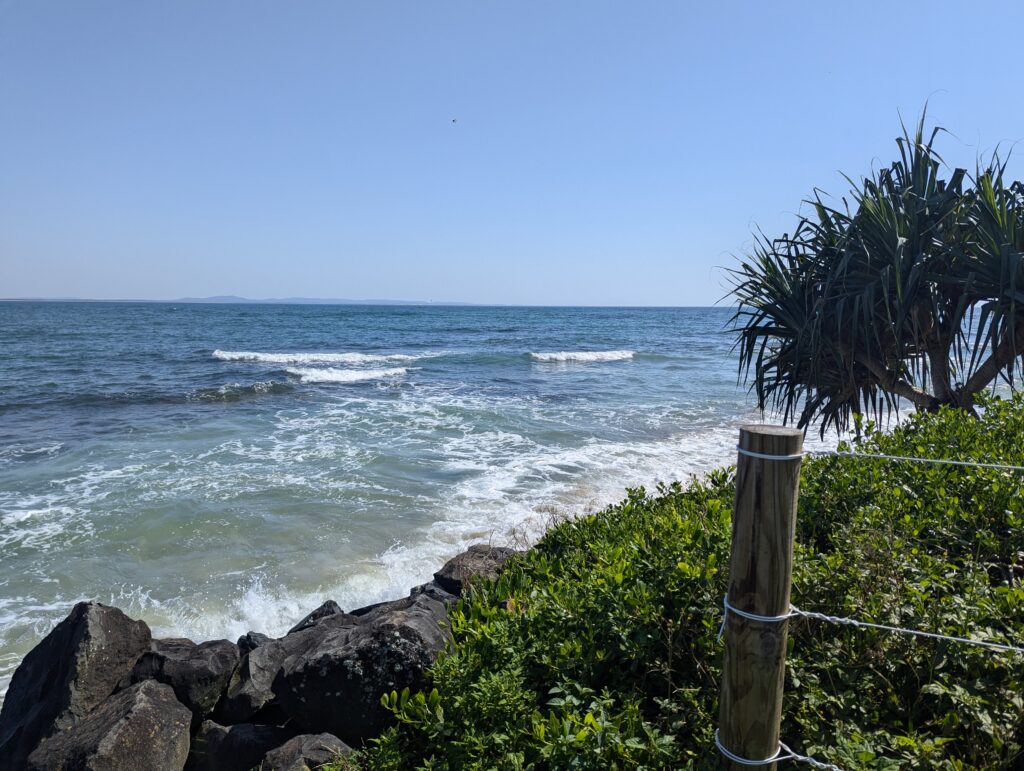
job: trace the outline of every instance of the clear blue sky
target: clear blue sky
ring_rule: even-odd
[[[754,225],[774,234],[789,228],[799,203],[815,186],[842,193],[839,170],[857,176],[894,155],[899,111],[912,122],[927,99],[934,119],[955,133],[940,144],[949,161],[973,167],[976,153],[1024,138],[1024,102],[1019,93],[1019,33],[1024,27],[1024,3],[900,2],[822,3],[551,2],[338,2],[61,2],[0,0],[0,297],[170,298],[219,294],[451,300],[489,303],[687,305],[714,303],[724,293],[720,267],[749,246]]]

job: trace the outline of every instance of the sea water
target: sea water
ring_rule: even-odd
[[[148,622],[157,636],[233,639],[251,629],[277,636],[326,598],[349,608],[403,595],[471,542],[526,544],[554,520],[598,509],[623,497],[625,488],[685,479],[732,460],[739,424],[759,419],[747,390],[739,384],[727,309],[529,308],[407,306],[0,302],[0,692],[22,657],[80,600],[100,600]]]

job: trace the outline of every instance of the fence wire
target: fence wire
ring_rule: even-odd
[[[814,620],[859,628],[870,628],[889,632],[976,646],[1001,653],[1024,654],[1024,647],[875,623],[856,619],[803,610],[792,605],[785,614],[774,616],[766,616],[752,613],[735,608],[730,604],[727,595],[723,597],[723,616],[718,636],[719,641],[723,638],[730,613],[749,620],[765,623],[779,623],[795,616]],[[1024,472],[1024,466],[968,460],[945,459],[833,450],[813,451],[792,455],[774,455],[753,451],[737,446],[738,453],[753,458],[772,461],[790,461],[808,457],[833,457],[882,460],[982,468],[1018,472]],[[744,758],[733,753],[721,743],[719,732],[716,728],[714,736],[716,747],[723,757],[737,764],[752,767],[769,765],[786,760],[793,760],[826,771],[842,771],[841,767],[819,761],[812,757],[797,753],[781,741],[775,754],[769,758],[760,760]]]

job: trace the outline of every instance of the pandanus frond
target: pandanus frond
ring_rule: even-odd
[[[926,134],[923,114],[912,135],[907,130],[897,139],[898,159],[852,186],[841,208],[829,206],[819,192],[809,199],[792,235],[771,239],[759,234],[751,253],[729,272],[737,307],[734,317],[741,375],[750,382],[762,410],[772,410],[803,427],[820,420],[822,434],[829,428],[846,429],[855,411],[869,413],[878,421],[889,417],[905,402],[926,410],[946,403],[971,407],[973,394],[990,384],[996,375],[1010,377],[1024,344],[1024,201],[1021,183],[1003,184],[1004,163],[996,156],[970,187],[965,170],[955,168],[946,179],[934,143],[941,129]]]

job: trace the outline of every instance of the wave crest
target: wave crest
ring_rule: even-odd
[[[212,352],[213,358],[226,361],[249,362],[292,365],[311,364],[363,364],[414,361],[434,354],[411,355],[407,354],[368,354],[356,352],[295,352],[275,353],[240,351],[227,351],[218,349]]]
[[[406,374],[407,368],[396,368],[370,369],[357,370],[329,368],[290,368],[285,371],[289,374],[298,377],[302,383],[346,383],[399,377]]]
[[[550,352],[530,352],[531,359],[542,362],[601,362],[625,360],[634,358],[635,352],[630,350],[613,350],[609,351],[572,351]]]
[[[188,395],[188,399],[194,401],[236,401],[249,396],[255,396],[265,394],[278,394],[290,392],[294,388],[287,383],[275,381],[264,381],[247,385],[236,383],[230,383],[214,388],[197,389]]]

